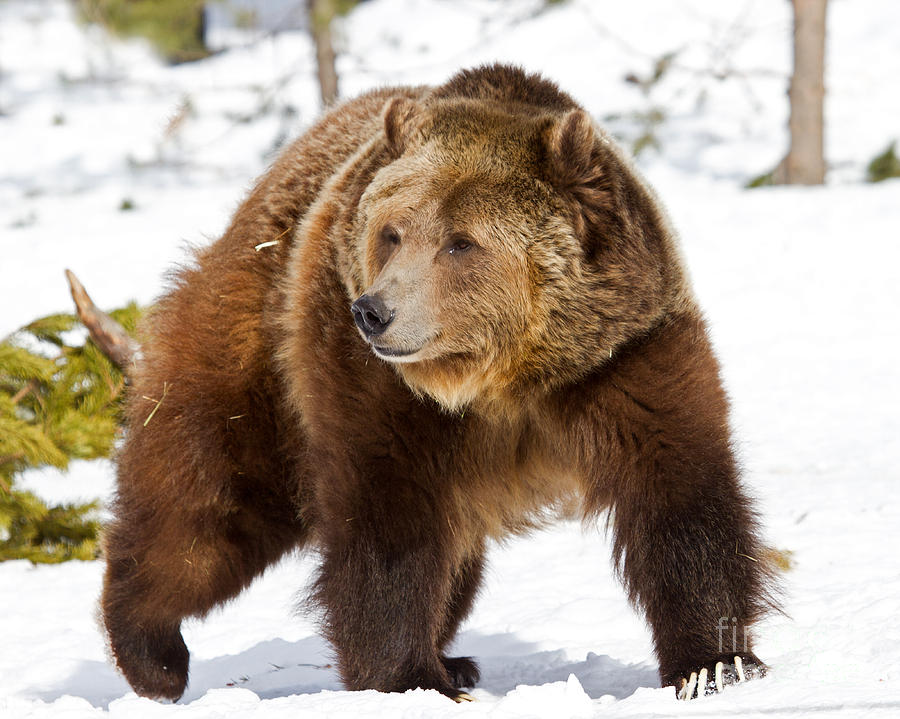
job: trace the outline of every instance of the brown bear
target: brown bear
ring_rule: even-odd
[[[268,566],[296,547],[315,547],[322,563],[311,594],[347,688],[391,691],[429,687],[457,700],[479,677],[474,661],[444,654],[479,591],[488,540],[528,531],[563,510],[591,519],[608,512],[615,561],[632,601],[644,612],[651,628],[662,680],[688,698],[764,670],[749,646],[723,646],[723,625],[748,627],[772,606],[770,576],[751,503],[741,486],[730,438],[727,403],[701,314],[691,291],[673,231],[660,204],[610,138],[553,82],[499,64],[461,72],[440,87],[378,89],[333,109],[282,154],[241,205],[225,235],[181,269],[151,315],[127,406],[128,433],[118,458],[118,489],[105,539],[106,572],[101,607],[115,661],[137,693],[176,700],[186,688],[189,655],[179,630],[183,617],[202,616],[243,589]]]

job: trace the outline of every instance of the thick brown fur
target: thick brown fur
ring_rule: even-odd
[[[312,592],[347,688],[397,691],[423,686],[454,696],[479,678],[473,661],[443,655],[478,593],[487,539],[528,530],[562,507],[578,506],[587,520],[609,511],[616,563],[632,600],[644,611],[652,629],[664,685],[720,659],[720,617],[749,627],[770,607],[768,570],[750,502],[739,484],[718,368],[663,209],[620,152],[574,101],[546,80],[501,65],[462,72],[439,88],[382,89],[337,107],[287,150],[241,205],[225,235],[182,270],[153,313],[128,404],[128,435],[118,461],[118,492],[105,542],[107,568],[101,607],[116,663],[138,693],[175,700],[187,686],[188,659],[179,624],[233,597],[285,552],[303,546],[318,547],[323,562]]]

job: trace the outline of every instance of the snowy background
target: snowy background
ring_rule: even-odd
[[[639,164],[671,209],[723,363],[747,485],[760,502],[770,542],[792,552],[796,567],[785,578],[787,617],[771,618],[756,631],[758,654],[774,667],[770,677],[691,704],[679,704],[658,683],[648,632],[612,576],[607,542],[601,531],[568,524],[494,549],[486,586],[454,649],[481,661],[483,677],[474,704],[455,705],[432,691],[391,695],[341,692],[329,651],[310,620],[294,615],[296,595],[310,577],[315,557],[293,558],[272,569],[244,595],[206,620],[187,622],[184,634],[192,653],[191,684],[178,705],[162,705],[137,697],[108,664],[94,617],[102,570],[99,561],[35,567],[26,562],[0,563],[0,717],[161,717],[438,717],[842,716],[900,716],[900,368],[900,181],[863,185],[865,163],[900,134],[900,4],[892,0],[832,0],[829,18],[826,119],[829,184],[819,188],[740,189],[749,178],[772,168],[786,151],[787,79],[790,68],[790,7],[786,0],[635,0],[629,3],[573,0],[540,13],[538,0],[374,0],[358,8],[342,25],[341,89],[345,97],[379,84],[441,82],[460,67],[495,60],[513,61],[556,80],[596,116],[628,139],[640,132],[638,116],[659,105],[668,115],[656,131],[661,149],[644,152]],[[319,110],[310,42],[302,33],[243,39],[210,59],[173,68],[162,65],[141,42],[123,43],[78,23],[62,0],[0,0],[0,337],[39,315],[72,309],[62,269],[73,268],[101,307],[154,300],[166,269],[184,258],[185,247],[213,240],[278,146],[311,122]],[[22,484],[53,500],[110,496],[113,470],[107,462],[76,464],[69,473],[31,472]],[[649,75],[657,58],[677,50],[671,70],[646,93],[622,78]]]

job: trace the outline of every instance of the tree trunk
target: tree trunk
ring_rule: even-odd
[[[824,183],[826,169],[824,157],[824,74],[827,0],[791,0],[794,14],[793,46],[794,52],[794,67],[789,90],[790,106],[790,148],[781,168],[780,179],[784,184],[799,184],[812,185]]]
[[[332,41],[331,24],[336,14],[335,0],[309,0],[309,25],[315,46],[317,70],[321,99],[323,107],[327,107],[333,104],[338,98],[338,78],[336,68],[336,55]]]

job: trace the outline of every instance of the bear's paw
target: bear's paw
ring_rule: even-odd
[[[721,660],[717,661],[709,667],[705,666],[687,676],[682,676],[676,686],[678,700],[688,701],[694,698],[713,694],[723,691],[725,687],[765,676],[767,669],[766,665],[753,658],[743,658],[739,655],[734,655],[733,661]]]
[[[455,688],[460,689],[464,687],[474,687],[480,679],[480,671],[476,663],[470,657],[442,657],[441,661],[450,678],[451,683]]]

